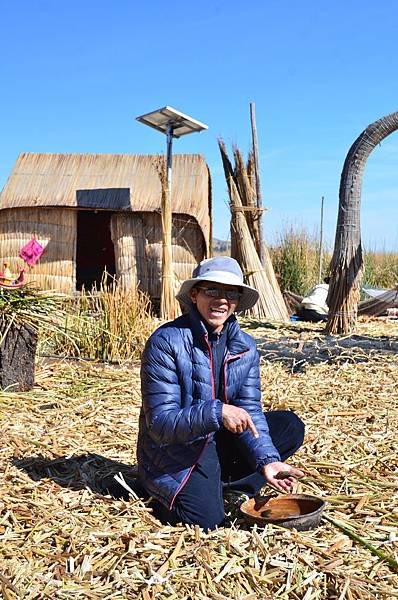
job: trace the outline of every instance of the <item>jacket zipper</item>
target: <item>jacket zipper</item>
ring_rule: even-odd
[[[211,348],[210,344],[208,340],[208,336],[206,333],[204,337],[208,348],[210,360],[211,381],[212,391],[212,396],[214,400],[215,398],[215,385],[213,369],[213,357]]]
[[[228,398],[227,395],[227,379],[226,375],[227,371],[227,367],[228,363],[242,356],[247,353],[248,349],[244,351],[239,354],[235,355],[227,355],[224,361],[223,377],[224,389],[224,403],[229,404]]]
[[[198,463],[200,459],[203,454],[208,442],[210,434],[209,433],[206,437],[204,444],[200,453],[199,454],[197,459],[191,467],[180,485],[171,501],[169,509],[172,510],[176,497],[187,483],[193,470]],[[213,370],[213,358],[210,344],[209,343],[207,333],[204,336],[209,353],[210,361],[211,382],[212,392],[212,396],[215,400],[215,384]]]

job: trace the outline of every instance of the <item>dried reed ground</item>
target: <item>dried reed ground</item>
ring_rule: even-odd
[[[233,499],[228,505],[232,525],[206,535],[196,528],[161,526],[140,501],[123,502],[91,491],[112,468],[102,457],[133,465],[140,399],[138,367],[117,369],[84,364],[38,363],[36,389],[26,394],[1,393],[0,400],[1,465],[0,496],[0,588],[4,599],[29,598],[123,598],[212,599],[237,598],[248,600],[272,598],[313,599],[398,598],[397,576],[391,567],[326,520],[314,531],[300,533],[270,526],[265,529],[247,528],[239,519]],[[263,358],[262,377],[265,407],[294,409],[307,424],[306,443],[292,461],[309,473],[299,490],[321,496],[328,501],[327,514],[345,525],[390,556],[397,558],[398,501],[397,488],[398,354],[379,351],[360,352],[305,368],[305,372],[293,373],[279,362],[267,363]],[[295,339],[323,338],[319,327],[310,325],[288,329],[250,329],[258,337],[288,335]],[[383,334],[398,339],[398,322],[376,326],[373,322],[359,326],[361,332],[371,336]],[[59,476],[45,477],[40,467],[48,460],[70,456],[46,471]]]

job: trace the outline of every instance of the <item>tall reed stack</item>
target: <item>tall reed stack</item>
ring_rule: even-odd
[[[363,264],[360,221],[360,213],[362,182],[363,174],[369,155],[377,145],[389,135],[398,130],[398,111],[377,120],[368,126],[353,143],[347,154],[340,179],[339,198],[339,208],[334,249],[331,266],[331,279],[328,298],[329,314],[326,330],[328,334],[347,334],[354,330],[356,322],[363,268]]]
[[[259,299],[256,305],[247,313],[255,317],[287,322],[289,318],[285,304],[277,281],[268,250],[263,246],[264,264],[262,265],[259,256],[262,241],[259,236],[258,218],[259,212],[254,200],[255,196],[251,175],[253,171],[251,157],[249,157],[248,166],[245,165],[242,155],[236,146],[233,149],[235,168],[231,165],[223,139],[218,141],[229,193],[231,214],[231,255],[239,261],[247,283],[257,289],[259,293]]]

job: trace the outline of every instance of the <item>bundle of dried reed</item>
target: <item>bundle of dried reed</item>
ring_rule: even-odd
[[[162,280],[160,310],[160,317],[165,320],[173,320],[180,312],[178,303],[175,297],[176,293],[176,283],[173,270],[172,249],[172,218],[171,195],[170,183],[168,180],[165,160],[163,156],[158,156],[154,162],[161,184],[161,214],[162,236]]]
[[[363,267],[360,222],[360,210],[362,179],[363,172],[368,158],[373,149],[386,137],[398,129],[398,112],[394,112],[369,125],[353,143],[346,157],[341,175],[339,193],[339,209],[335,240],[335,244],[331,267],[331,280],[328,299],[329,315],[326,329],[328,333],[346,334],[352,331],[356,322]]]
[[[284,290],[283,293],[283,297],[289,314],[293,314],[296,313],[300,306],[303,297],[288,290]]]
[[[332,274],[327,302],[329,307],[329,315],[326,330],[329,333],[347,334],[353,331],[357,318],[358,306],[360,298],[360,285],[362,277],[363,267],[362,249],[360,243],[357,242],[358,229],[359,225],[358,222],[349,232],[349,236],[344,236],[337,238],[331,266],[331,272]]]
[[[231,253],[240,263],[247,283],[258,290],[260,297],[255,306],[251,309],[250,314],[259,318],[266,318],[279,321],[288,321],[289,317],[273,268],[271,259],[267,250],[263,245],[264,265],[261,264],[255,238],[259,231],[253,235],[250,229],[250,224],[256,222],[253,216],[255,211],[253,189],[240,151],[235,146],[234,153],[236,166],[234,170],[228,156],[224,142],[219,139],[219,145],[229,192],[232,218],[231,239],[235,240],[231,245]],[[257,238],[257,245],[261,242]],[[251,213],[252,217],[247,218]]]
[[[257,210],[255,188],[253,155],[250,153],[248,158],[247,165],[245,165],[242,154],[236,146],[233,146],[233,152],[235,163],[235,175],[237,188],[242,202],[242,210],[245,206],[248,210],[243,210],[244,215],[254,243],[255,248],[259,256],[261,251],[261,244],[259,226],[260,211]]]
[[[374,298],[369,299],[363,301],[359,303],[358,311],[358,315],[378,316],[386,313],[389,308],[398,308],[398,284],[394,289],[388,290],[384,293]]]

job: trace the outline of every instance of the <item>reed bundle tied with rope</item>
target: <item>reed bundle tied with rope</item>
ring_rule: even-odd
[[[235,170],[228,157],[224,141],[219,140],[219,146],[229,193],[231,213],[231,255],[239,261],[247,283],[257,289],[259,293],[259,299],[255,306],[249,311],[252,316],[287,322],[289,318],[286,308],[273,268],[270,256],[267,249],[263,246],[264,264],[262,265],[259,256],[259,250],[262,242],[259,237],[258,218],[259,211],[254,201],[254,193],[251,181],[252,165],[252,160],[247,161],[249,166],[245,166],[243,158],[238,148],[234,147]]]
[[[354,329],[357,317],[363,268],[360,222],[360,212],[362,181],[363,174],[367,159],[375,147],[385,138],[398,129],[398,111],[376,121],[368,126],[353,143],[346,157],[340,179],[338,220],[336,230],[335,243],[331,266],[331,280],[328,297],[329,315],[326,331],[333,334],[348,334]]]

